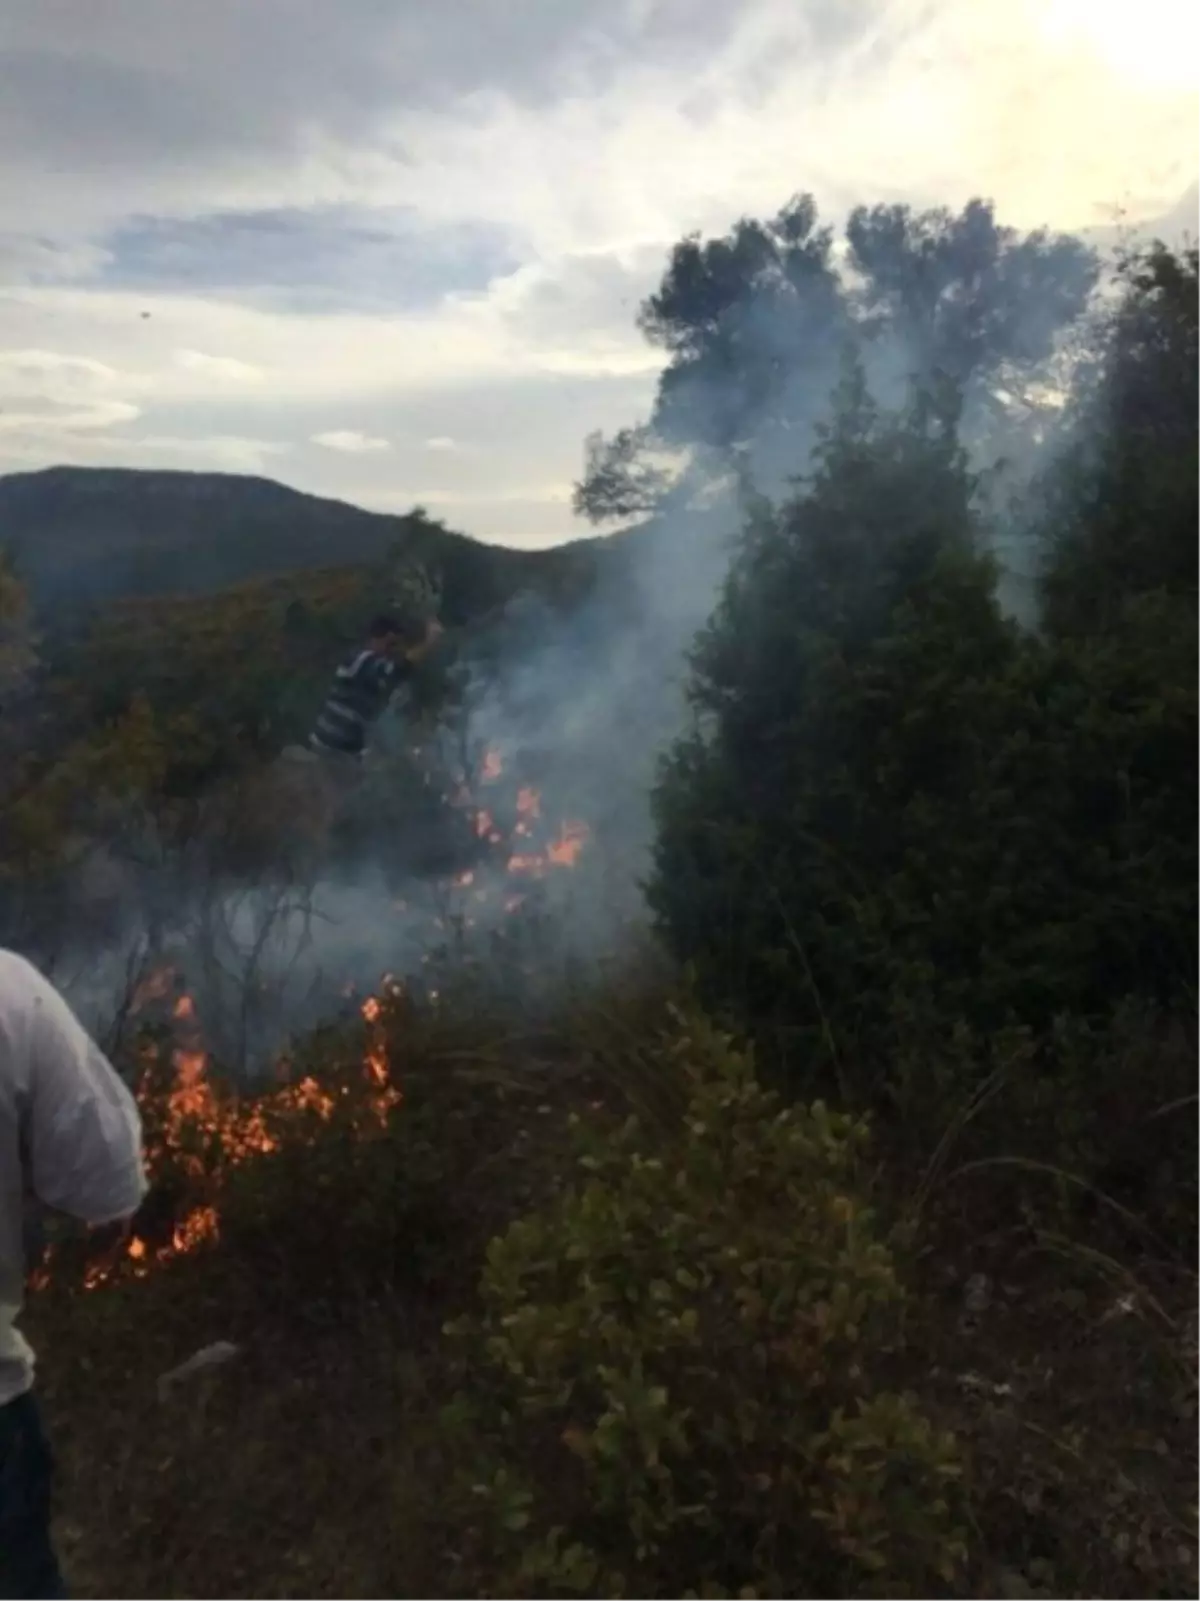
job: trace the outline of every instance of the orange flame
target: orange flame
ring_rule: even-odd
[[[172,1056],[174,1082],[162,1105],[148,1105],[154,1088],[145,1076],[136,1093],[144,1112],[153,1112],[157,1138],[147,1143],[146,1162],[152,1178],[169,1165],[182,1172],[204,1197],[175,1223],[169,1242],[155,1247],[136,1233],[128,1240],[121,1263],[94,1264],[83,1273],[83,1289],[91,1290],[111,1281],[119,1271],[140,1278],[165,1261],[216,1243],[220,1237],[218,1199],[222,1174],[229,1168],[278,1150],[281,1136],[269,1126],[272,1115],[285,1125],[288,1114],[308,1114],[328,1123],[337,1108],[337,1095],[309,1075],[248,1103],[220,1094],[208,1076],[208,1058],[199,1035],[194,998],[184,993],[171,1009],[181,1040]],[[403,1100],[401,1090],[393,1084],[384,1040],[378,1031],[383,1012],[379,999],[373,996],[362,1002],[362,1017],[377,1035],[369,1042],[363,1064],[367,1093],[362,1104],[366,1119],[359,1132],[371,1125],[386,1126],[390,1113]],[[168,969],[166,979],[156,973],[142,989],[147,996],[160,999],[168,993],[174,977]],[[50,1258],[31,1278],[32,1289],[44,1288],[50,1282]],[[352,1086],[342,1083],[337,1092],[348,1097]]]
[[[589,837],[589,828],[581,822],[569,821],[560,825],[557,835],[544,844],[537,844],[543,817],[543,798],[533,785],[523,784],[515,792],[515,817],[508,839],[507,871],[514,875],[540,877],[552,868],[574,868]],[[505,837],[490,810],[481,807],[474,811],[473,827],[477,838],[493,845],[505,844]],[[501,759],[496,751],[487,751],[482,766],[482,776],[490,781],[503,772]],[[475,883],[476,873],[469,869],[458,874],[454,881],[456,887],[469,888]],[[481,885],[474,891],[479,900],[486,898],[487,888]],[[520,897],[510,897],[507,906],[510,910],[520,903]]]
[[[220,1094],[208,1076],[208,1060],[192,995],[179,994],[170,1009],[177,1042],[172,1058],[175,1079],[163,1105],[153,1107],[159,1132],[157,1148],[146,1152],[151,1173],[167,1165],[182,1169],[205,1197],[176,1223],[169,1243],[155,1248],[135,1234],[128,1243],[122,1270],[139,1277],[167,1259],[191,1252],[220,1240],[220,1218],[216,1202],[224,1169],[278,1150],[281,1134],[273,1130],[273,1119],[306,1113],[324,1123],[332,1119],[340,1098],[352,1093],[347,1083],[330,1090],[311,1077],[294,1080],[249,1104]],[[575,867],[590,836],[585,823],[568,821],[541,847],[543,803],[537,788],[524,784],[517,789],[507,868],[511,874],[538,878],[553,869]],[[367,1089],[361,1133],[371,1125],[386,1127],[390,1114],[404,1097],[393,1081],[383,1038],[371,1039],[362,1063]],[[133,1011],[170,995],[177,975],[166,965],[142,980],[132,1000]],[[503,845],[506,838],[489,810],[475,810],[472,823],[477,837],[491,845]],[[482,781],[494,782],[504,771],[499,752],[488,750],[481,764]],[[382,1006],[377,996],[369,996],[360,1007],[365,1022],[374,1031],[381,1024]],[[469,868],[454,880],[482,901],[489,891]],[[83,1282],[92,1289],[112,1278],[112,1268],[91,1269]],[[504,910],[512,913],[525,903],[525,894],[513,893],[504,897]],[[147,1079],[138,1093],[145,1111],[152,1089]],[[469,807],[472,798],[465,790],[454,798]],[[50,1275],[40,1269],[34,1286],[44,1285]],[[400,987],[389,977],[382,987],[394,992]],[[520,850],[510,847],[519,838]],[[343,993],[353,994],[353,983]]]

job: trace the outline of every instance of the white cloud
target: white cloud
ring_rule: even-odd
[[[127,398],[131,386],[124,373],[100,360],[38,348],[0,350],[0,434],[6,439],[5,450],[14,449],[13,441],[49,442],[85,431],[104,430],[138,417],[140,407]]]
[[[0,413],[0,435],[24,435],[34,440],[41,439],[53,446],[53,442],[83,430],[103,430],[134,419],[139,415],[139,407],[126,402],[98,400],[87,404],[72,407],[59,403],[29,403],[26,410],[5,410]]]
[[[242,472],[259,472],[273,469],[279,458],[288,456],[292,447],[286,442],[233,436],[184,437],[146,435],[118,441],[127,465],[136,465],[145,458],[147,465]]]
[[[334,430],[313,435],[311,441],[327,449],[348,454],[362,454],[390,450],[390,445],[387,440],[351,430]]]
[[[1045,0],[1041,20],[1045,38],[1063,47],[1081,49],[1099,59],[1114,73],[1156,90],[1195,90],[1196,62],[1200,55],[1200,13],[1177,6],[1176,0],[1141,0],[1133,13],[1126,0]]]
[[[196,463],[286,462],[291,483],[320,492],[411,505],[443,453],[455,470],[427,490],[477,533],[539,543],[576,532],[562,487],[579,469],[585,432],[635,420],[648,404],[662,356],[642,342],[633,317],[682,233],[724,231],[740,214],[770,215],[797,189],[811,189],[830,218],[860,200],[954,205],[982,193],[1016,226],[1087,226],[1121,203],[1134,218],[1166,209],[1196,175],[1196,96],[1192,21],[1165,0],[1144,0],[1135,11],[1112,0],[890,0],[886,6],[797,6],[792,1],[642,6],[645,16],[683,19],[650,42],[626,39],[629,7],[532,0],[505,38],[481,10],[475,31],[447,9],[350,0],[354,26],[306,32],[294,23],[302,0],[216,1],[165,22],[161,0],[11,0],[5,46],[41,51],[64,76],[89,61],[91,101],[68,95],[63,116],[93,118],[95,162],[58,160],[55,143],[78,126],[32,135],[53,120],[35,103],[29,138],[0,140],[0,206],[27,231],[0,239],[0,381],[0,470],[20,460],[188,458]],[[213,294],[115,290],[88,282],[106,260],[100,225],[138,213],[200,217],[222,207],[306,207],[318,203],[403,208],[418,232],[466,223],[504,229],[524,263],[477,293],[450,295],[428,309],[384,316],[339,308],[316,316],[234,304]],[[246,47],[245,28],[279,67],[265,78]],[[140,411],[144,433],[121,431]]]
[[[0,235],[0,283],[23,283],[43,280],[62,281],[86,278],[103,268],[108,259],[108,253],[101,247],[86,240],[59,241],[27,234],[9,232]]]
[[[265,376],[262,370],[235,358],[212,355],[189,349],[181,349],[176,352],[175,358],[179,366],[189,371],[237,383],[260,382]]]
[[[53,433],[52,455],[47,452],[48,433],[35,428],[14,431],[11,437],[0,431],[0,445],[7,470],[45,466],[49,462],[74,466],[118,466],[243,473],[277,473],[291,450],[286,442],[217,435],[196,437],[114,432],[103,434],[84,428],[65,430],[60,422]],[[113,422],[133,420],[124,417]]]
[[[21,391],[29,386],[45,387],[74,393],[100,391],[118,380],[117,369],[93,358],[67,354],[48,349],[26,348],[0,350],[0,392],[9,393]]]

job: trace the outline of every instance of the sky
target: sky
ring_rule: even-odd
[[[660,359],[635,330],[637,305],[659,282],[671,245],[687,232],[724,233],[740,215],[771,216],[796,191],[810,191],[831,223],[861,202],[959,206],[975,194],[994,199],[1002,222],[1078,229],[1168,214],[1195,229],[1198,27],[1194,9],[1166,0],[457,0],[3,0],[0,4],[0,473],[62,463],[250,472],[379,510],[419,505],[477,538],[534,548],[591,532],[569,509],[587,433],[635,422],[648,412]]]

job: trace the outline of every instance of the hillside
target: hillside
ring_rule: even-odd
[[[530,583],[550,583],[577,571],[591,540],[560,550],[529,552],[486,545],[450,530],[419,512],[391,516],[303,493],[264,478],[233,474],[58,467],[0,477],[0,537],[40,608],[60,611],[153,595],[209,594],[246,581],[324,568],[359,566],[379,561],[400,546],[436,566],[443,575],[451,621],[463,620]]]

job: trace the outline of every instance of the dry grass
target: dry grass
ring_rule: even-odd
[[[929,1354],[926,1395],[938,1404],[968,1452],[975,1524],[975,1554],[985,1594],[1016,1578],[1043,1594],[1062,1596],[1123,1595],[1188,1596],[1197,1591],[1195,1362],[1183,1326],[1163,1326],[1163,1300],[1181,1311],[1195,1304],[1195,1280],[1182,1275],[1155,1287],[1117,1290],[1082,1251],[1049,1252],[1036,1239],[1023,1251],[1011,1239],[988,1242],[952,1262],[933,1251],[926,1262],[921,1337]],[[972,1273],[985,1276],[991,1299],[976,1316],[964,1315],[964,1291]]]
[[[404,1064],[405,1097],[385,1138],[354,1148],[337,1134],[239,1170],[222,1208],[222,1241],[216,1248],[89,1292],[62,1281],[33,1297],[24,1322],[40,1358],[39,1389],[60,1466],[59,1541],[72,1592],[82,1596],[418,1596],[462,1593],[448,1574],[438,1486],[452,1469],[437,1427],[442,1392],[442,1323],[469,1302],[488,1238],[560,1181],[566,1110],[581,1091],[568,1062],[547,1073],[532,1036],[510,1028],[506,1063],[478,1023],[428,1015],[407,1025],[394,1050]],[[161,1401],[156,1380],[202,1347],[221,1340],[239,1346],[235,1360],[183,1380]],[[375,1200],[373,1226],[366,1232],[348,1220]]]
[[[105,1342],[66,1315],[56,1329],[37,1330],[46,1360],[45,1405],[61,1464],[60,1544],[74,1594],[86,1596],[412,1596],[447,1593],[439,1575],[441,1559],[430,1515],[428,1457],[436,1445],[436,1414],[426,1377],[437,1330],[398,1301],[340,1306],[325,1331],[245,1302],[238,1317],[217,1293],[197,1306],[204,1276],[191,1263],[155,1282],[116,1293],[108,1312],[124,1323],[123,1337]],[[164,1401],[156,1394],[156,1375],[215,1338],[235,1340],[242,1353],[226,1366],[181,1382]],[[63,1366],[66,1351],[80,1352],[86,1339],[91,1364]]]
[[[41,1358],[41,1392],[61,1465],[59,1539],[73,1592],[81,1596],[450,1596],[489,1592],[488,1574],[467,1572],[446,1514],[461,1448],[439,1425],[454,1382],[440,1331],[445,1320],[470,1308],[485,1243],[511,1217],[557,1191],[569,1171],[565,1115],[601,1096],[669,1120],[674,1105],[653,1043],[656,997],[632,987],[622,998],[585,996],[569,1016],[531,1026],[462,1012],[413,1020],[392,1040],[407,1091],[389,1138],[353,1164],[336,1140],[287,1154],[270,1184],[248,1176],[221,1246],[140,1279],[88,1294],[58,1286],[35,1298],[26,1321]],[[954,1164],[944,1150],[943,1179],[923,1188],[921,1219],[900,1229],[915,1289],[907,1383],[961,1438],[970,1467],[975,1595],[1194,1595],[1196,1591],[1195,1275],[1131,1251],[1117,1204],[1056,1226],[983,1227],[966,1194],[999,1179],[1007,1164]],[[238,1358],[157,1398],[156,1379],[202,1346],[221,1339],[240,1346]],[[987,1307],[971,1315],[963,1296],[973,1274],[987,1279]],[[369,1234],[343,1224],[365,1197],[374,1208]]]

